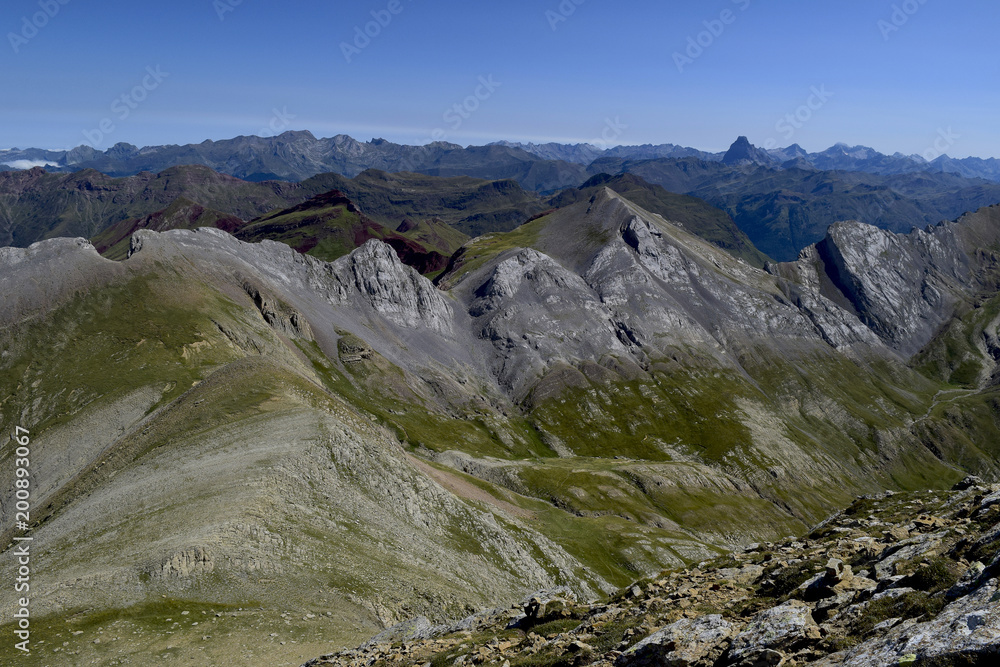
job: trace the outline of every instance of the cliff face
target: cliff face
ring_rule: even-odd
[[[857,222],[844,222],[833,225],[821,242],[805,250],[797,263],[780,265],[773,270],[780,275],[811,276],[804,281],[811,285],[813,294],[824,294],[834,301],[844,304],[889,347],[908,359],[926,346],[957,313],[995,292],[999,229],[997,225],[998,207],[992,207],[966,216],[954,223],[944,223],[926,230],[917,229],[908,234],[896,234]]]
[[[491,604],[510,603],[532,589],[564,587],[588,600],[669,566],[684,567],[745,543],[799,534],[860,493],[948,486],[969,471],[997,477],[1000,433],[990,340],[997,341],[991,212],[905,238],[845,225],[796,263],[760,271],[606,189],[507,233],[468,242],[436,285],[400,262],[392,248],[374,239],[333,262],[323,262],[276,242],[244,243],[220,230],[138,231],[126,262],[108,262],[83,241],[50,241],[0,254],[0,423],[7,432],[19,425],[32,431],[33,533],[48,551],[34,601],[38,615],[100,625],[103,613],[151,615],[163,599],[219,606],[218,637],[288,620],[299,641],[354,643],[416,613],[440,622]],[[141,653],[165,636],[154,618],[148,627],[120,629]],[[0,451],[0,509],[11,508],[14,462]],[[254,659],[283,659],[281,644],[261,636]],[[226,642],[205,645],[213,659],[228,659]],[[0,554],[0,574],[16,568],[12,549]],[[283,617],[289,607],[311,610],[300,620]],[[907,351],[921,348],[919,368]]]
[[[858,499],[845,510],[824,521],[803,538],[776,544],[752,544],[725,557],[699,563],[697,567],[666,572],[633,583],[600,603],[583,603],[565,591],[536,594],[515,605],[483,612],[451,625],[434,626],[425,619],[410,621],[378,635],[362,647],[310,660],[305,666],[336,665],[355,667],[383,664],[443,664],[578,665],[722,667],[760,665],[794,665],[871,667],[878,665],[992,665],[1000,656],[1000,486],[987,487],[971,477],[949,492],[905,494],[886,493]]]

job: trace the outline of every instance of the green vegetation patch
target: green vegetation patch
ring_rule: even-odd
[[[870,602],[853,628],[853,633],[861,637],[865,637],[871,634],[877,625],[892,618],[909,619],[931,618],[938,614],[945,606],[945,602],[942,596],[933,597],[922,591],[913,591],[894,598],[886,597]]]
[[[465,245],[453,256],[451,268],[438,279],[442,287],[448,289],[456,284],[465,276],[477,270],[494,257],[511,250],[534,247],[542,230],[547,223],[547,215],[526,223],[507,233],[493,233],[478,237]]]
[[[741,420],[742,414],[736,403],[736,398],[760,395],[735,373],[712,369],[677,368],[672,372],[653,371],[651,380],[625,380],[609,383],[592,383],[587,387],[566,387],[556,396],[543,400],[533,409],[531,416],[538,429],[555,436],[577,455],[588,457],[609,457],[618,456],[651,461],[672,461],[676,455],[696,455],[706,460],[719,460],[735,447],[752,444],[751,434]]]
[[[3,337],[5,349],[0,357],[0,392],[9,404],[24,406],[35,432],[71,421],[80,410],[95,401],[119,398],[143,387],[163,388],[162,405],[177,397],[215,368],[240,356],[227,343],[212,319],[229,310],[230,304],[187,281],[140,276],[90,292],[80,292],[45,317],[16,325]],[[23,347],[19,341],[33,341],[30,348]]]

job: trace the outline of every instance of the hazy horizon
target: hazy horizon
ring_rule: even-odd
[[[571,146],[588,144],[601,150],[620,147],[632,147],[646,145],[654,146],[671,144],[714,154],[724,153],[729,150],[732,142],[721,148],[707,148],[696,146],[691,146],[668,140],[641,144],[632,144],[620,143],[601,145],[579,140],[562,140],[558,138],[538,137],[528,137],[520,139],[496,139],[479,143],[448,142],[467,148],[505,141],[513,143],[542,145],[552,143],[567,145]],[[776,149],[786,149],[797,144],[809,153],[819,153],[834,148],[839,145],[848,148],[871,148],[889,156],[899,153],[911,157],[922,157],[917,154],[907,154],[900,151],[893,151],[881,150],[873,146],[867,146],[863,144],[840,141],[828,146],[820,147],[803,146],[799,141],[786,145],[778,145]],[[325,134],[317,133],[307,128],[290,128],[281,132],[308,132],[319,140],[332,138],[338,135],[350,136],[359,142],[366,143],[380,139],[403,145],[422,146],[433,142],[428,141],[424,144],[405,144],[383,135],[379,135],[363,138],[344,132],[332,134]],[[0,147],[0,151],[5,151],[35,149],[57,152],[70,150],[77,147],[60,147],[30,146],[20,146]],[[255,136],[266,139],[267,135],[236,135],[228,137],[211,138],[189,143],[196,144],[206,141],[218,142],[235,139],[241,136]],[[141,149],[150,147],[167,145],[171,144],[137,144],[123,140],[119,143],[131,144]],[[958,157],[947,153],[943,154],[954,159],[963,159],[967,157],[989,159],[991,157],[975,155]],[[116,144],[112,144],[98,148],[100,150],[106,150]],[[755,142],[752,137],[748,137],[751,143],[757,147],[762,147]],[[40,163],[32,166],[43,166],[40,161],[32,161]],[[739,137],[734,137],[734,141]],[[12,165],[12,163],[2,163]]]

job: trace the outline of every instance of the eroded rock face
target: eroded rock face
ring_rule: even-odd
[[[906,356],[910,356],[922,347],[952,315],[955,306],[970,281],[970,262],[948,227],[940,227],[931,231],[915,230],[910,235],[900,235],[858,222],[842,222],[831,226],[825,239],[815,246],[825,264],[828,275],[854,306],[861,320],[888,345]]]
[[[243,288],[254,302],[266,322],[274,329],[284,335],[294,338],[302,338],[308,340],[313,338],[309,323],[302,314],[271,296],[250,282],[244,281]]]
[[[489,342],[493,349],[493,370],[501,384],[516,396],[521,395],[555,362],[579,359],[598,359],[605,353],[625,355],[627,351],[616,336],[607,311],[584,281],[548,256],[531,249],[525,249],[498,263],[488,277],[474,293],[469,308],[478,338]]]
[[[722,253],[706,243],[631,205],[607,189],[592,198],[588,207],[576,206],[553,214],[532,249],[510,250],[463,276],[450,292],[467,304],[476,337],[493,345],[491,365],[502,385],[518,397],[531,381],[562,364],[577,365],[584,360],[599,363],[604,355],[614,355],[642,365],[680,349],[695,349],[710,363],[735,367],[733,357],[753,345],[852,348],[884,348],[878,338],[853,314],[816,291],[795,289]],[[517,380],[519,369],[528,375],[528,384]]]
[[[440,332],[450,331],[452,316],[450,308],[442,295],[432,284],[413,269],[404,265],[391,247],[379,241],[372,239],[346,257],[333,263],[334,273],[343,280],[349,277],[353,279],[353,288],[370,303],[374,310],[397,325],[409,327],[421,326]]]
[[[162,578],[187,578],[202,574],[208,574],[214,571],[215,563],[209,551],[202,547],[195,547],[174,554],[166,560],[155,574]]]

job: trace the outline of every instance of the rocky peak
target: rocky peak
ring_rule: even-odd
[[[123,142],[117,143],[106,151],[107,157],[122,160],[126,160],[139,154],[139,149],[137,146]]]
[[[748,165],[767,166],[774,166],[776,162],[765,150],[758,148],[751,143],[746,136],[740,136],[731,146],[721,161],[726,165],[735,166],[744,166]]]
[[[433,284],[412,268],[403,264],[391,246],[372,238],[347,256],[332,263],[333,270],[346,282],[350,282],[357,293],[377,312],[396,324],[410,328],[425,327],[441,332],[450,331],[452,327],[452,311],[446,300]]]

